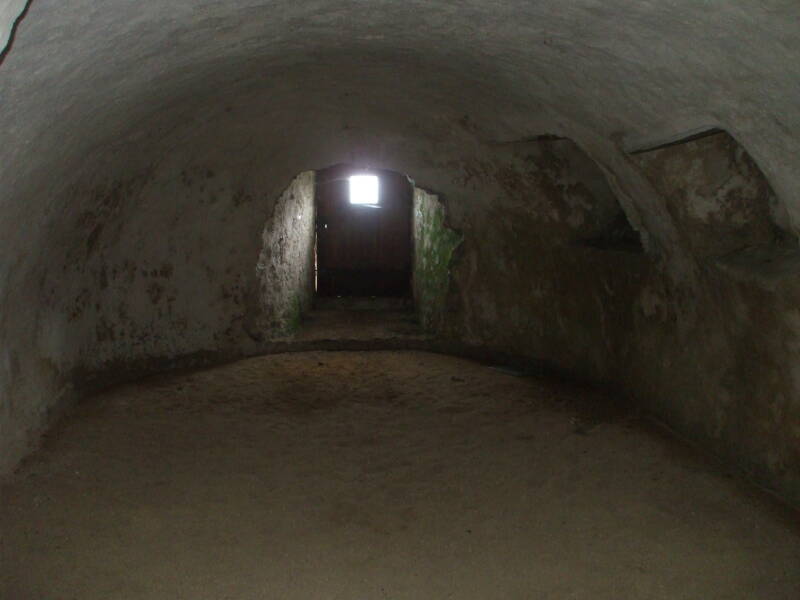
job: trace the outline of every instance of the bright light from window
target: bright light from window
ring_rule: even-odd
[[[370,205],[377,205],[379,202],[379,186],[378,177],[373,175],[355,175],[349,177],[349,200],[351,204]]]

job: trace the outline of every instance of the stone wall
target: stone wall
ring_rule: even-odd
[[[442,296],[443,261],[428,264],[432,294],[417,282],[422,320],[444,339],[548,364],[584,379],[610,382],[632,395],[645,410],[734,463],[794,502],[800,501],[798,422],[800,391],[800,323],[797,249],[784,224],[780,202],[743,150],[729,140],[700,140],[684,146],[607,162],[609,154],[588,155],[570,140],[550,138],[486,147],[464,143],[435,155],[417,148],[382,165],[414,175],[420,189],[436,190],[436,196],[418,194],[418,207],[428,204],[419,225],[444,234],[440,257],[456,242],[449,229],[462,238],[449,263],[450,285]],[[2,266],[0,326],[0,425],[3,471],[12,467],[46,425],[69,401],[97,385],[177,366],[208,363],[261,351],[292,302],[269,303],[256,264],[266,265],[264,235],[270,215],[289,218],[291,202],[276,203],[300,164],[332,164],[337,158],[323,152],[310,161],[293,154],[293,162],[254,161],[222,137],[233,125],[222,121],[219,129],[206,132],[217,144],[185,143],[199,151],[192,156],[133,154],[122,172],[109,169],[99,159],[61,188],[49,191],[45,224],[24,221],[0,240],[1,245],[28,250]],[[703,245],[694,228],[707,229],[711,220],[738,241],[733,247],[725,236]],[[299,245],[292,249],[282,257],[303,255]],[[266,149],[255,147],[253,155],[266,156]]]
[[[633,160],[663,197],[670,215],[681,233],[687,250],[699,260],[713,259],[747,247],[776,243],[793,236],[785,234],[789,226],[788,216],[760,169],[744,149],[728,133],[718,132],[701,138],[655,150],[632,155]]]
[[[429,323],[442,336],[470,345],[543,363],[582,379],[609,382],[671,427],[745,470],[753,479],[800,504],[800,334],[800,267],[795,239],[783,227],[781,205],[756,164],[732,138],[724,134],[630,158],[663,199],[675,225],[680,246],[669,252],[653,244],[646,252],[599,167],[569,140],[545,140],[518,144],[500,166],[471,164],[462,170],[462,198],[448,196],[446,220],[464,236],[451,268],[452,277],[443,321]],[[490,178],[502,188],[483,203],[470,200],[478,173],[483,182]]]
[[[263,247],[259,256],[257,268],[259,273],[260,287],[259,294],[263,310],[260,320],[262,334],[268,337],[296,330],[304,314],[311,308],[314,296],[315,188],[315,172],[307,171],[298,175],[278,200],[262,234]]]
[[[515,145],[503,167],[493,173],[501,188],[490,202],[471,205],[454,224],[464,235],[464,242],[453,270],[453,292],[450,299],[450,318],[442,328],[443,335],[456,337],[471,345],[486,346],[497,351],[533,358],[592,379],[612,379],[618,365],[626,360],[623,342],[631,321],[630,305],[633,292],[651,266],[614,193],[610,189],[600,169],[571,140],[546,140]],[[624,236],[613,233],[621,229]]]
[[[447,307],[447,296],[451,281],[450,270],[453,256],[461,242],[461,236],[446,225],[444,207],[437,196],[419,188],[414,188],[413,207],[413,223],[414,255],[412,285],[415,305],[420,323],[426,330],[435,331],[441,328]]]
[[[0,0],[0,47],[26,5],[11,51],[1,55],[0,259],[0,473],[11,467],[57,408],[95,377],[113,380],[178,364],[180,357],[213,360],[258,351],[264,335],[263,291],[255,271],[266,218],[293,176],[306,169],[348,161],[413,174],[420,186],[436,192],[446,208],[445,222],[464,237],[452,267],[445,320],[429,324],[445,335],[549,361],[584,377],[613,381],[636,395],[643,406],[798,500],[798,442],[798,256],[790,230],[800,228],[800,70],[797,2],[573,2],[511,0],[491,3],[392,2],[390,10],[362,10],[358,3],[249,2],[247,6],[208,0],[174,1]],[[684,156],[678,148],[632,158],[624,152],[710,125],[727,129],[751,152],[706,153],[708,139]],[[756,162],[769,178],[774,194],[751,171]],[[589,157],[553,135],[574,139]]]
[[[795,503],[800,504],[800,332],[800,268],[797,238],[789,231],[784,204],[776,196],[762,172],[742,146],[726,133],[719,134],[632,157],[663,197],[681,235],[682,245],[694,261],[694,271],[677,284],[658,271],[643,285],[634,302],[635,323],[633,340],[640,352],[630,371],[630,388],[637,390],[645,405],[678,430],[745,468],[756,480],[775,489]]]
[[[191,162],[179,159],[130,164],[128,175],[116,174],[99,166],[53,193],[54,207],[47,213],[53,224],[42,233],[47,246],[31,246],[22,261],[8,265],[8,277],[0,291],[6,305],[19,308],[0,311],[0,432],[0,474],[8,472],[37,441],[41,433],[74,400],[102,386],[171,368],[209,364],[255,353],[272,337],[290,328],[310,303],[313,236],[313,172],[302,173],[283,195],[264,183],[265,174],[234,153]],[[270,261],[275,269],[257,270],[259,262]]]

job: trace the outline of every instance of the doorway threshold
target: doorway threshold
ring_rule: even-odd
[[[307,342],[320,341],[424,341],[430,339],[420,327],[410,299],[389,297],[319,297],[315,301],[313,310],[306,315],[297,331],[277,341]]]
[[[315,310],[341,310],[364,311],[400,311],[413,313],[413,304],[411,299],[403,297],[347,296],[341,296],[337,297],[316,297],[314,304]]]

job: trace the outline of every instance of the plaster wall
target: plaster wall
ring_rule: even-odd
[[[40,434],[73,400],[101,386],[169,368],[207,364],[254,353],[269,339],[296,326],[300,313],[309,307],[312,292],[313,206],[313,171],[300,174],[283,194],[265,186],[260,173],[238,159],[185,163],[170,159],[133,166],[125,173],[111,173],[102,169],[88,180],[78,178],[55,192],[58,198],[46,236],[48,247],[39,250],[40,267],[25,275],[17,262],[3,291],[7,309],[0,313],[0,329],[3,341],[0,374],[0,467],[7,472],[38,440]]]
[[[719,3],[609,0],[422,2],[272,2],[33,0],[0,67],[0,438],[0,471],[11,468],[50,417],[93,383],[180,364],[257,352],[262,342],[263,293],[254,267],[263,248],[263,228],[275,201],[298,172],[342,162],[409,173],[444,204],[446,225],[465,237],[450,271],[453,283],[442,334],[543,359],[586,377],[615,381],[668,422],[749,468],[788,497],[797,498],[797,260],[791,241],[800,220],[800,31],[798,2],[741,0]],[[709,125],[725,128],[746,148],[772,185],[776,206],[752,212],[695,191],[671,194],[677,183],[656,173],[683,169],[643,163],[626,152]],[[22,5],[18,0],[0,0],[0,40],[5,39]],[[586,153],[535,145],[542,133],[569,138]],[[744,171],[729,183],[748,198],[764,197]],[[702,180],[705,160],[714,173],[727,163],[718,157],[681,163]],[[670,198],[697,197],[704,203],[677,210]],[[575,166],[592,158],[597,170]],[[777,228],[788,240],[769,241]],[[744,231],[741,219],[761,225]]]
[[[608,382],[631,395],[647,412],[746,471],[751,477],[796,503],[800,502],[800,382],[798,344],[797,242],[781,227],[779,204],[766,179],[746,152],[729,136],[723,134],[635,157],[634,162],[664,197],[676,219],[678,238],[694,264],[679,280],[672,275],[675,259],[629,243],[602,245],[584,242],[604,237],[621,206],[597,167],[569,140],[537,142],[516,147],[507,163],[493,174],[503,193],[482,204],[448,203],[447,221],[463,235],[463,243],[449,264],[450,280],[443,319],[432,323],[440,335],[468,344],[545,362],[552,368],[582,378]],[[730,256],[748,255],[756,249],[761,260],[784,265],[773,277],[765,277],[760,263],[741,261],[730,267]]]

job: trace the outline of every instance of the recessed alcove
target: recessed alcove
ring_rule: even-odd
[[[638,150],[632,157],[664,199],[667,208],[692,254],[709,266],[721,266],[728,273],[737,273],[752,281],[773,281],[777,278],[796,276],[797,238],[791,230],[785,206],[778,197],[764,174],[748,152],[728,133],[718,129],[712,129],[655,147]]]

